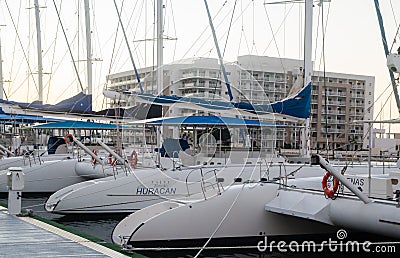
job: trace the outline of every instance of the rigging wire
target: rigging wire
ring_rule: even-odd
[[[244,23],[243,14],[244,12],[247,8],[247,6],[245,10],[242,9],[242,12],[240,16],[241,16],[241,36],[243,36],[244,42],[247,49],[248,54],[249,53],[251,52],[250,49],[247,38],[246,33],[244,27]],[[249,4],[248,8],[250,6]]]
[[[128,63],[130,61],[129,57],[126,58],[124,57],[129,56],[129,54],[127,55],[125,53],[121,53],[127,48],[122,45],[126,45],[122,39],[119,43],[115,56],[119,58],[117,59],[116,57],[114,64],[116,64],[118,62],[119,65],[120,63],[119,67],[115,67],[115,70],[119,71],[119,70],[123,69],[123,68],[127,62]],[[136,11],[136,9],[140,9],[139,5],[140,3],[140,1],[134,1],[134,6],[130,16],[127,23],[127,28],[128,28],[132,27],[130,25],[132,21],[133,17],[135,17]],[[122,11],[127,8],[125,8],[123,9],[121,9],[121,15],[123,15],[125,13]],[[136,24],[136,26],[139,26],[139,22],[134,22],[136,21],[132,22]],[[137,53],[135,50],[134,48],[134,52]],[[124,58],[126,59],[122,60],[122,58]],[[126,1],[122,1],[123,3]]]
[[[326,34],[328,26],[329,16],[330,18],[330,13],[331,3],[329,2],[328,4],[328,8],[327,12],[324,26],[325,28],[323,32],[324,33]],[[319,59],[319,64],[318,69],[321,70],[322,58],[322,49],[321,51],[321,55]]]
[[[253,53],[253,49],[255,49],[255,53],[258,54],[258,53],[255,42],[255,4],[253,0],[252,4],[252,8],[253,6],[252,11],[252,44],[251,53],[250,51],[251,55]]]
[[[318,10],[317,24],[316,31],[315,44],[314,54],[314,58],[317,59],[318,41],[319,37],[320,21],[321,12],[319,7]],[[319,63],[319,69],[317,70],[320,70],[321,59]],[[315,71],[313,68],[313,72],[315,73]]]
[[[202,49],[204,45],[208,43],[210,41],[211,35],[208,35],[195,53],[198,54],[200,50],[201,49]],[[221,20],[222,21],[218,24],[217,24],[216,28],[219,28],[222,24],[227,18],[229,14],[228,12]],[[215,47],[216,46],[212,46],[209,50],[206,51],[206,54],[209,56],[211,56],[211,53]],[[226,0],[220,10],[222,11],[222,7],[223,7],[226,5],[227,1]],[[222,35],[221,33],[220,39],[224,37],[225,35],[225,33],[223,33]],[[216,14],[212,19],[213,22],[217,16]],[[207,27],[206,27],[204,32],[209,28]],[[201,55],[199,56],[205,56],[205,54]]]
[[[173,9],[174,9],[172,6],[172,0],[170,0],[171,9],[170,7],[171,12],[173,27],[174,33],[174,37],[177,38],[176,24],[175,19],[174,13]],[[177,46],[177,40],[175,40],[173,53],[172,60],[175,61],[175,58]]]
[[[399,34],[400,25],[398,25],[395,13],[394,12],[393,3],[392,5],[392,0],[390,0],[390,5],[394,20],[395,24],[397,28],[396,34],[395,34],[390,50],[391,53],[393,48],[396,42],[396,38]]]
[[[303,41],[303,37],[302,39],[303,33],[303,26],[302,26],[304,23],[302,18],[303,12],[303,11],[300,4],[299,7],[299,23],[298,21],[299,27],[299,58],[297,59],[301,60],[302,59]]]
[[[227,211],[213,232],[207,240],[206,242],[200,249],[196,254],[194,257],[196,258],[199,257],[199,256],[207,246],[209,243],[213,238],[222,225],[225,220],[230,213],[234,206],[237,202],[239,197],[243,190],[246,185],[247,184],[242,184],[242,186],[240,190],[235,197],[232,203],[229,207]]]
[[[153,20],[154,24],[153,29],[153,38],[154,40],[156,38],[157,30],[156,31],[157,16],[156,1],[154,1],[153,4]],[[154,71],[156,66],[156,43],[153,39],[152,43],[152,71]],[[158,86],[154,85],[157,83],[153,83],[151,84],[152,90],[151,88],[151,93],[158,95],[160,93],[156,90]],[[155,74],[157,73],[152,72],[151,75],[151,79],[152,81],[156,81],[156,78]]]
[[[374,108],[376,103],[382,98],[387,91],[391,88],[392,84],[390,82],[388,85],[383,91],[375,100],[371,105],[367,107],[367,110]],[[389,97],[385,98],[384,104],[382,106],[382,103],[379,111],[375,118],[372,120],[374,121],[378,119],[382,114],[386,105],[389,100],[391,101],[391,97],[392,97],[394,93],[392,92],[390,92]],[[361,148],[354,150],[354,152],[350,160],[353,160],[359,151],[363,149]],[[362,142],[368,137],[369,133],[369,131],[367,131],[362,138],[361,141]],[[345,147],[348,145],[348,142],[347,142],[336,148],[339,149]],[[345,167],[349,165],[349,163],[347,163],[346,162]],[[349,123],[352,124],[352,122]]]
[[[224,57],[225,55],[225,53],[229,37],[232,25],[232,23],[236,7],[237,1],[238,0],[235,0],[233,9],[229,25],[226,39],[224,48],[222,56]]]
[[[248,184],[242,184],[241,188],[240,189],[235,197],[233,201],[219,223],[218,224],[215,229],[209,237],[205,243],[200,249],[194,257],[199,257],[199,256],[207,246],[221,227],[224,222],[230,213],[232,209],[233,209],[245,187]],[[255,168],[254,170],[252,170],[250,178],[253,178],[253,176],[256,172]],[[242,167],[242,169],[241,173],[243,173],[244,167]]]
[[[273,35],[277,35],[280,31],[283,25],[284,28],[286,21],[286,20],[289,15],[291,11],[294,6],[294,4],[292,4],[288,11],[286,13],[283,20],[282,21],[275,32],[274,31]],[[262,54],[263,55],[265,55],[266,52],[269,48],[273,41],[273,37],[268,43]]]
[[[243,32],[242,34],[243,30],[243,18],[241,15],[241,19],[242,23],[239,40],[237,53],[236,56],[239,56],[240,50],[242,40]],[[243,13],[243,8],[242,1],[240,7],[242,12],[240,13]]]
[[[50,70],[50,74],[48,82],[48,88],[46,96],[46,102],[47,104],[50,92],[50,85],[52,81],[53,75],[54,66],[55,62],[55,56],[58,39],[59,27],[60,24],[58,20],[57,22],[56,31],[56,35],[54,40],[53,43],[53,52],[51,65]],[[59,5],[60,11],[61,9],[62,2],[61,1]],[[64,59],[66,52],[65,53],[62,59]],[[50,47],[49,48],[50,50]]]
[[[79,83],[80,89],[81,87],[82,92],[84,92],[84,89],[81,81],[80,78],[75,62],[70,45],[68,41],[68,40],[63,24],[62,24],[60,15],[59,11],[55,2],[55,0],[53,0],[53,2],[57,15],[61,27],[65,38],[70,55],[73,62],[73,66],[75,70],[76,74]]]
[[[114,34],[115,34],[113,45],[112,51],[111,53],[110,62],[107,75],[111,74],[111,70],[114,64],[115,60],[115,51],[118,35],[120,24],[121,23],[117,22],[117,26],[116,30]],[[121,12],[124,5],[124,1],[122,1],[120,9],[120,13]]]
[[[137,71],[135,63],[130,48],[129,42],[128,42],[124,27],[123,26],[120,13],[116,3],[116,0],[114,0],[114,5],[117,12],[118,17],[119,21],[121,24],[121,28],[123,32],[123,33],[126,43],[128,49],[131,62],[133,66],[136,78],[139,85],[139,86],[141,93],[143,93],[143,89],[138,71]]]
[[[328,99],[328,91],[326,83],[326,69],[325,48],[325,36],[326,30],[325,32],[324,12],[324,4],[322,4],[321,7],[321,19],[322,39],[322,53],[321,58],[322,56],[323,72],[323,87],[325,94],[324,98],[325,104],[324,108],[325,110],[325,127],[326,147],[326,155],[328,155],[329,151],[328,127]],[[332,142],[332,149],[334,149],[334,142]],[[332,136],[334,136],[335,130]]]
[[[269,15],[268,16],[268,12],[266,8],[266,5],[264,5],[264,10],[266,14],[268,22],[272,35],[275,45],[280,62],[284,75],[286,73],[286,69],[283,63],[283,62],[279,49],[275,36],[273,32],[273,30]]]
[[[7,6],[8,13],[12,22],[16,35],[18,39],[19,44],[20,44],[23,55],[27,63],[28,70],[31,75],[33,74],[31,67],[29,63],[29,59],[25,50],[22,43],[20,36],[18,32],[18,29],[12,16],[11,11],[9,7],[8,2],[9,1],[5,0],[6,8]],[[34,78],[32,78],[35,86],[36,90],[38,90],[38,87]]]
[[[205,27],[200,34],[194,41],[193,43],[183,55],[180,59],[180,60],[184,59],[199,41],[201,38],[209,28],[208,29],[209,25],[206,25]],[[195,56],[198,52],[199,54],[199,49],[203,47],[208,41],[210,39],[211,35],[210,34],[200,46],[196,52],[195,50]],[[225,5],[226,1],[224,3],[216,13],[213,17],[212,20],[214,20],[220,13],[223,9]],[[220,24],[219,24],[215,27],[218,28]],[[226,17],[226,16],[222,19],[224,20]]]
[[[95,1],[91,1],[91,15],[93,23],[93,29],[95,36],[95,42],[98,44],[94,44],[93,48],[97,47],[96,48],[96,53],[98,53],[100,57],[103,56],[102,49],[102,47],[100,47],[100,39],[97,26],[97,18],[95,10],[96,8],[95,4],[96,2]],[[102,79],[99,75],[99,72],[102,76],[101,72],[103,69],[103,62],[100,62],[98,65],[94,66],[95,70],[95,74],[94,78],[96,78],[98,82],[94,85],[93,90],[93,91],[98,94],[93,94],[92,97],[92,107],[94,102],[98,103],[97,102],[97,101],[102,95],[102,90],[99,90],[99,86],[103,85],[101,83]],[[91,62],[96,61],[101,61],[103,60],[97,58],[93,58],[93,54]],[[94,101],[93,100],[93,96],[95,96]]]
[[[392,99],[391,98],[394,93],[392,92],[391,92],[388,98],[386,98],[383,106],[379,112],[374,120],[374,121],[380,116],[383,111],[383,107],[385,107],[388,101]],[[374,126],[368,126],[368,130],[367,131],[364,135],[362,139],[362,143],[367,137],[369,137],[371,131],[373,127]],[[354,159],[357,153],[362,150],[362,147],[357,150],[355,150],[353,154],[352,159]],[[387,87],[389,88],[391,85],[391,84]],[[346,166],[348,165],[347,163]]]
[[[29,59],[31,54],[31,52],[30,54],[32,47],[32,43],[34,35],[33,36],[31,25],[32,27],[31,20],[32,20],[31,13],[29,10],[30,9],[27,9],[28,15],[28,34],[27,39],[28,37],[27,50],[27,55]],[[30,80],[28,80],[27,83],[27,87],[26,102],[29,102],[28,97],[29,95],[30,97],[30,91],[31,89],[30,84]],[[30,63],[30,60],[26,61]],[[22,86],[22,85],[23,84],[19,85]]]
[[[134,13],[131,13],[131,15],[128,21],[127,28],[131,28],[131,31],[132,35],[137,35],[138,30],[140,26],[140,22],[142,19],[143,12],[141,11],[139,13],[139,15],[135,16],[134,17]],[[133,51],[136,55],[136,59],[140,66],[140,61],[141,59],[144,64],[145,62],[146,57],[142,55],[138,43],[135,47],[134,45],[134,51]],[[145,3],[143,0],[140,5],[139,10],[142,10],[145,9],[142,7],[146,4]],[[134,26],[130,26],[131,22],[132,22],[137,25],[136,26],[134,30],[133,29]],[[132,18],[136,17],[137,18],[137,22]],[[123,30],[123,27],[120,28]]]

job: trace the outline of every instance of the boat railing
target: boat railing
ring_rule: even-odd
[[[186,185],[187,192],[187,196],[191,196],[190,190],[189,189],[189,185],[195,183],[200,183],[200,188],[203,195],[205,201],[207,198],[207,194],[206,196],[207,189],[210,185],[214,190],[214,186],[216,185],[218,189],[218,194],[220,194],[222,188],[222,192],[224,190],[222,185],[219,183],[221,183],[217,176],[217,169],[213,169],[208,171],[204,174],[203,169],[204,168],[200,167],[190,171],[186,177],[185,181]],[[200,181],[196,182],[189,182],[189,178],[192,173],[199,170],[200,170]],[[208,182],[205,180],[205,176],[210,173],[212,173],[214,178],[215,178],[215,184]]]
[[[282,188],[286,189],[287,187],[288,177],[286,167],[283,161],[278,163],[279,167],[279,189],[283,189]],[[282,169],[283,168],[284,173],[282,176]]]
[[[178,157],[178,161],[179,159],[179,152],[175,150],[174,152],[173,150],[172,157],[172,166],[173,164],[172,170],[174,171],[179,167],[176,167],[177,161],[175,160],[175,156]]]

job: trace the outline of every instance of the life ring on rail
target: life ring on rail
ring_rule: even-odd
[[[91,161],[93,165],[96,165],[97,160],[93,157],[92,157]],[[95,150],[93,150],[93,154],[97,156],[97,151]]]
[[[134,149],[131,154],[129,159],[130,163],[131,168],[132,167],[136,167],[138,160],[138,155],[136,151]]]
[[[339,181],[337,178],[333,177],[333,186],[331,190],[328,186],[328,180],[331,175],[332,174],[328,171],[327,171],[322,180],[322,188],[324,192],[325,195],[330,198],[334,197],[338,189],[339,185]]]
[[[116,158],[114,156],[114,160],[113,157],[110,153],[108,160],[110,165],[113,166],[114,166],[116,162]]]
[[[65,142],[67,145],[72,143],[73,141],[73,135],[71,134],[67,134],[64,138]]]

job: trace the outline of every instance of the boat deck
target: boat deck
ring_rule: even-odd
[[[7,209],[0,207],[0,257],[128,257],[120,253],[86,239],[29,217],[19,217],[8,214]]]

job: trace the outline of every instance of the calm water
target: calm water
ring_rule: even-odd
[[[97,215],[77,216],[66,216],[48,213],[44,209],[44,204],[47,199],[47,196],[32,196],[30,197],[23,197],[22,202],[22,207],[25,209],[32,209],[36,215],[51,220],[100,239],[107,242],[111,242],[111,236],[113,228],[128,214],[122,215],[113,215],[101,216]],[[321,257],[321,253],[312,254],[312,253],[301,254],[297,253],[259,253],[255,247],[254,249],[207,250],[202,253],[201,257]],[[137,253],[152,257],[194,257],[198,251],[195,250],[177,251],[147,252],[141,251]],[[352,233],[353,239],[367,240],[372,242],[389,241],[399,241],[396,239],[386,239],[379,236]],[[323,253],[324,257],[336,254],[340,255],[340,257],[356,257],[362,254],[350,253],[333,253]],[[396,253],[390,255],[393,257],[400,253],[400,245],[396,243]],[[0,196],[0,203],[7,203],[7,197],[3,195],[4,196]],[[378,256],[382,258],[382,254]]]

